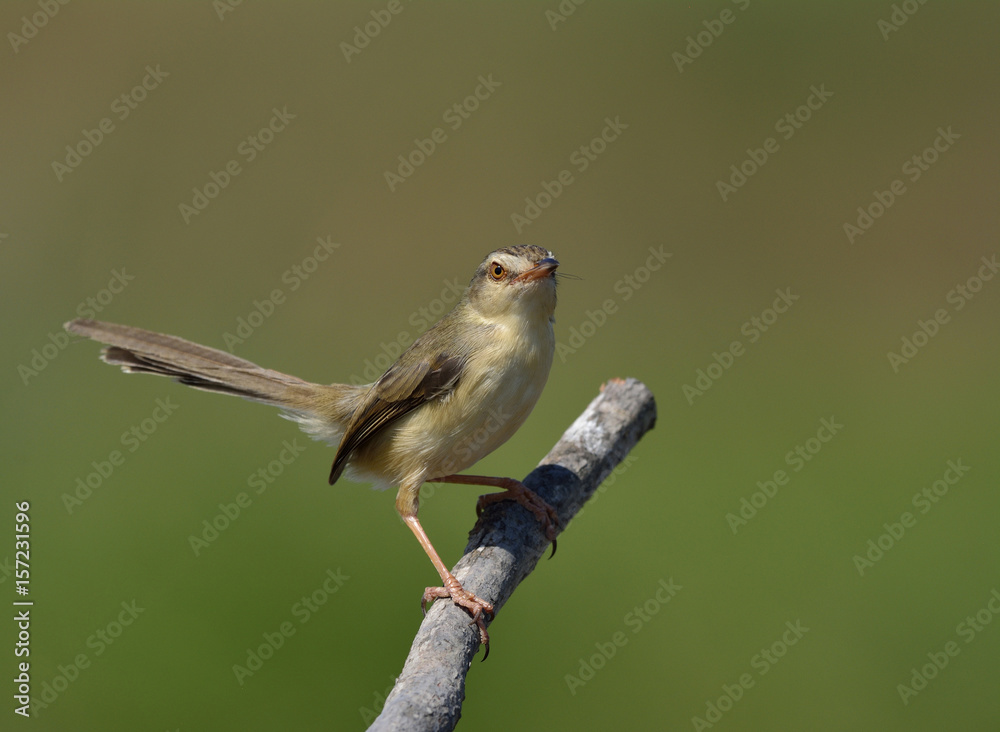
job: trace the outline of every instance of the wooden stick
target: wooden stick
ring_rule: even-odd
[[[524,483],[557,510],[561,532],[619,462],[655,424],[656,408],[653,395],[645,385],[634,379],[615,379],[608,382]],[[470,627],[468,614],[447,600],[437,600],[419,628],[402,671],[381,712],[369,730],[415,732],[453,730],[460,717],[467,673],[479,646],[479,631]],[[488,601],[499,611],[519,584],[534,568],[549,544],[533,515],[519,505],[501,501],[488,507],[471,532],[466,552],[452,571],[466,589]],[[546,567],[558,572],[557,560]],[[494,643],[504,643],[501,636]]]

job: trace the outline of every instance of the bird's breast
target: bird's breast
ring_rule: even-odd
[[[466,469],[509,439],[525,421],[539,398],[546,382],[554,354],[554,336],[551,322],[546,321],[544,327],[528,333],[505,330],[499,327],[483,332],[483,337],[470,354],[454,390],[446,397],[427,403],[401,419],[391,441],[392,463],[412,481],[415,473],[422,472],[425,479],[456,473]]]

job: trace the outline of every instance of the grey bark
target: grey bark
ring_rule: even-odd
[[[652,392],[636,379],[610,380],[534,471],[523,482],[556,510],[561,532],[610,473],[655,423],[656,407]],[[461,715],[466,675],[479,648],[479,636],[467,613],[446,599],[435,601],[418,631],[400,676],[370,730],[416,732],[453,730]],[[521,581],[532,571],[549,544],[535,518],[522,507],[506,500],[488,507],[471,532],[465,554],[452,571],[466,589],[491,602],[498,613]]]

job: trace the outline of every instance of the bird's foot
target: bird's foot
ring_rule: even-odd
[[[486,494],[479,497],[476,508],[477,516],[482,514],[483,510],[489,505],[502,501],[513,500],[531,512],[542,526],[547,539],[553,543],[552,557],[556,550],[556,539],[559,524],[557,512],[533,491],[517,480],[502,477],[495,485],[504,489],[503,493]]]
[[[460,583],[454,576],[449,574],[445,579],[445,587],[426,587],[422,597],[421,606],[425,614],[429,606],[435,599],[446,598],[451,598],[454,603],[467,611],[473,617],[470,625],[474,624],[479,628],[480,642],[485,647],[484,662],[489,655],[489,637],[486,627],[486,619],[492,620],[494,613],[494,608],[492,604],[465,590]]]
[[[559,522],[557,513],[551,506],[521,482],[510,478],[454,474],[435,478],[430,482],[439,482],[497,487],[503,489],[503,493],[480,495],[476,508],[478,517],[487,506],[500,501],[513,500],[531,512],[544,529],[546,537],[553,545],[552,557],[555,553]]]

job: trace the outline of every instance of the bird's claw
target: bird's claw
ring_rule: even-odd
[[[559,521],[556,511],[533,491],[520,482],[510,479],[508,483],[504,485],[504,492],[480,495],[476,505],[477,517],[481,515],[488,505],[501,501],[513,500],[532,513],[543,528],[547,539],[552,543],[552,551],[550,559],[556,552]]]
[[[463,588],[456,578],[451,577],[444,587],[426,587],[421,600],[421,606],[425,616],[429,605],[433,603],[435,599],[446,598],[451,598],[454,603],[464,609],[471,615],[472,619],[469,625],[476,625],[479,631],[480,643],[485,647],[484,662],[489,655],[489,635],[486,629],[486,622],[493,620],[495,614],[493,605]]]

